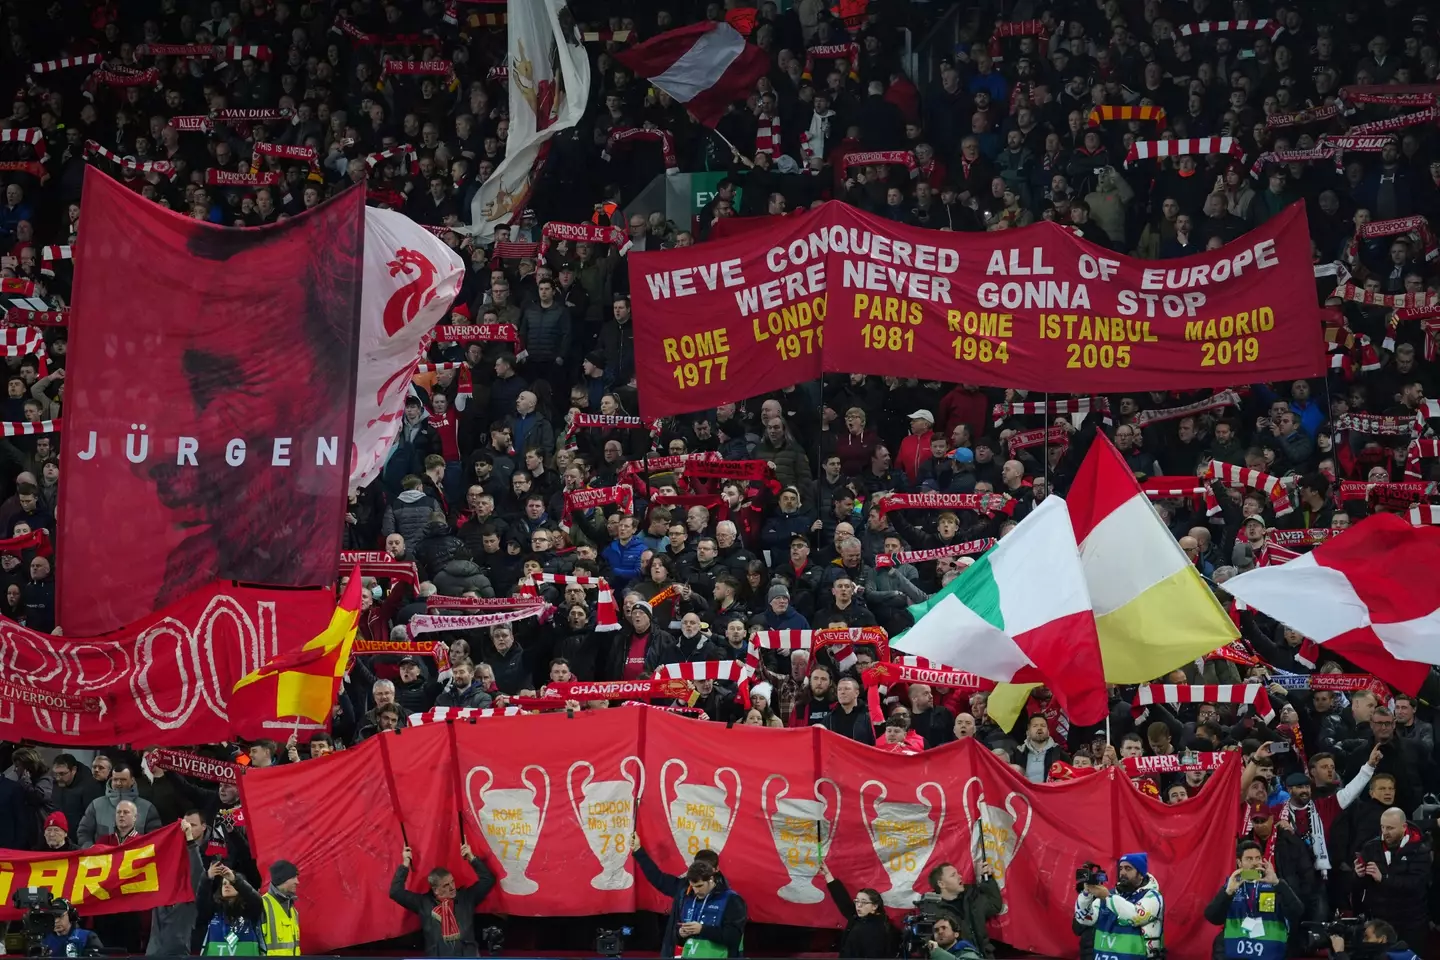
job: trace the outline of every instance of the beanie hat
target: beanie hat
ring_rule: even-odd
[[[270,867],[270,883],[277,887],[292,879],[298,878],[298,868],[294,863],[282,859],[274,862]]]
[[[790,593],[786,585],[782,583],[777,583],[769,588],[767,595],[767,602],[772,601],[778,597],[783,597],[789,599]]]
[[[603,370],[606,366],[605,355],[598,351],[593,351],[588,353],[584,356],[584,360],[599,369]]]
[[[768,682],[763,681],[754,685],[751,689],[751,697],[764,697],[768,704],[773,703],[773,686]]]
[[[57,827],[68,833],[69,827],[67,817],[61,812],[57,811],[50,814],[45,820],[43,829],[47,830],[52,827]]]
[[[642,600],[635,603],[631,610],[639,609],[643,610],[647,617],[653,619],[653,608],[649,602]]]
[[[1119,859],[1120,864],[1129,864],[1143,876],[1148,874],[1148,855],[1142,852],[1123,854]]]

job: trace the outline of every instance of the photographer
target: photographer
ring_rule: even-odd
[[[988,865],[983,863],[978,867],[980,882],[967,888],[958,871],[951,863],[945,862],[930,870],[928,879],[932,887],[941,897],[939,908],[942,914],[949,917],[958,937],[971,943],[986,957],[994,957],[994,948],[985,929],[987,921],[1000,913],[1003,908],[1000,890],[992,876]]]
[[[1270,960],[1284,960],[1291,930],[1304,916],[1305,906],[1289,885],[1277,875],[1273,862],[1263,860],[1263,848],[1252,839],[1239,843],[1236,870],[1229,876],[1225,884],[1203,911],[1207,922],[1223,927],[1222,933],[1217,936],[1213,952],[1215,958]]]
[[[1330,957],[1334,960],[1379,960],[1383,957],[1387,960],[1418,960],[1418,956],[1402,940],[1398,940],[1395,929],[1385,921],[1373,920],[1364,924],[1361,941],[1348,951],[1346,939],[1335,933],[1330,934]]]
[[[93,932],[80,928],[77,910],[66,900],[57,898],[50,905],[52,910],[64,912],[55,916],[53,932],[44,937],[45,955],[55,957],[98,956],[103,948],[100,938]]]
[[[1095,929],[1094,950],[1096,954],[1154,958],[1163,957],[1163,899],[1155,879],[1148,875],[1148,856],[1144,853],[1130,853],[1120,858],[1117,870],[1118,877],[1114,894],[1098,883],[1085,883],[1077,897],[1074,920],[1079,926],[1090,926]]]
[[[925,943],[931,960],[981,960],[981,955],[973,943],[960,939],[953,924],[948,918],[943,917],[936,920],[934,924],[934,939]]]
[[[883,906],[881,895],[873,888],[861,888],[852,900],[843,882],[836,879],[822,859],[821,870],[832,898],[841,914],[848,920],[841,938],[838,955],[840,959],[886,957],[892,954],[891,928]]]

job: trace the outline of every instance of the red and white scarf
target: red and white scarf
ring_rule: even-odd
[[[1331,120],[1340,114],[1340,107],[1334,104],[1288,113],[1277,113],[1269,115],[1266,119],[1267,128],[1286,128]]]
[[[1335,145],[1327,145],[1307,150],[1297,149],[1262,153],[1251,166],[1250,175],[1258,180],[1266,164],[1308,163],[1327,159],[1333,162],[1337,173],[1343,173],[1343,151]]]
[[[1181,36],[1229,32],[1261,32],[1273,40],[1285,28],[1277,21],[1266,18],[1197,22],[1179,25],[1177,33]]]
[[[100,156],[114,163],[126,172],[143,175],[156,174],[173,180],[177,173],[173,163],[164,160],[152,161],[137,161],[133,158],[121,157],[93,140],[87,140],[83,146],[86,153]]]
[[[41,74],[54,72],[79,66],[97,66],[103,62],[103,54],[93,53],[77,56],[65,57],[39,62],[33,62],[30,69],[32,73]]]
[[[407,633],[412,639],[417,635],[436,632],[485,629],[540,615],[546,604],[534,603],[511,610],[472,615],[445,615],[417,614],[407,622]]]
[[[1431,123],[1440,118],[1440,108],[1433,106],[1424,110],[1408,114],[1366,122],[1352,126],[1346,133],[1351,136],[1376,134],[1393,132],[1423,123]]]
[[[620,256],[625,256],[632,246],[632,241],[626,232],[617,226],[552,221],[546,223],[542,231],[542,238],[538,250],[539,257],[545,257],[548,251],[550,240],[558,240],[615,245]]]
[[[1330,528],[1306,528],[1289,530],[1267,530],[1267,542],[1276,545],[1288,547],[1293,546],[1315,546],[1321,544],[1335,535],[1336,531]]]
[[[1339,415],[1331,424],[1337,438],[1349,431],[1375,436],[1413,437],[1423,428],[1423,421],[1417,422],[1416,417],[1359,413]]]
[[[159,71],[154,68],[142,70],[117,65],[109,69],[101,68],[93,72],[82,84],[83,95],[88,99],[93,99],[95,89],[99,86],[118,87],[159,86],[161,79]]]
[[[23,357],[43,351],[44,347],[43,329],[21,326],[19,327],[0,328],[0,355],[8,357]]]
[[[902,493],[892,493],[879,500],[879,508],[882,515],[896,509],[955,510],[972,510],[990,514],[998,513],[1013,514],[1013,501],[1007,501],[1001,494],[952,494],[925,492],[912,494]]]
[[[658,418],[647,418],[632,416],[576,413],[572,418],[564,436],[567,449],[576,449],[570,441],[580,430],[593,428],[606,429],[645,429],[650,431],[653,450],[658,444],[662,421]]]
[[[531,576],[535,584],[548,583],[564,585],[574,583],[588,588],[593,587],[597,589],[596,612],[597,624],[595,632],[612,632],[621,629],[612,589],[609,582],[602,577],[591,577],[587,575],[570,575],[535,573]],[[522,589],[534,592],[535,588],[530,586]]]
[[[1123,758],[1121,762],[1128,776],[1134,778],[1188,772],[1204,772],[1219,769],[1228,754],[1222,751],[1202,751],[1183,754],[1166,754]]]
[[[1356,104],[1383,104],[1389,106],[1415,106],[1420,107],[1434,105],[1437,100],[1436,90],[1432,85],[1416,84],[1373,84],[1369,85],[1349,86],[1340,87],[1336,98],[1350,110]]]
[[[314,148],[306,145],[289,145],[263,141],[253,144],[253,153],[255,157],[266,156],[282,159],[303,161],[307,163],[311,170],[318,170],[318,157]],[[258,172],[259,160],[252,160],[252,172]]]
[[[12,307],[6,310],[3,316],[4,323],[11,325],[67,326],[69,308],[41,311]]]
[[[435,338],[437,342],[469,343],[474,342],[517,342],[518,334],[514,324],[445,324],[435,327]]]
[[[1265,688],[1258,683],[1244,684],[1213,684],[1197,685],[1152,683],[1139,686],[1132,707],[1132,717],[1138,719],[1146,714],[1145,706],[1156,703],[1178,704],[1201,703],[1234,703],[1251,705],[1258,718],[1267,723],[1273,720],[1275,714]]]
[[[273,171],[258,173],[247,173],[227,171],[209,167],[206,171],[206,184],[212,186],[246,187],[279,185],[282,175],[277,171]]]
[[[561,530],[568,535],[571,528],[569,520],[572,513],[585,511],[607,505],[618,505],[623,513],[632,513],[634,492],[629,484],[620,484],[611,487],[589,488],[564,492],[564,512],[560,524]]]
[[[930,549],[907,551],[901,551],[891,555],[881,554],[875,556],[875,569],[885,569],[900,565],[921,563],[951,557],[978,555],[993,547],[998,541],[992,537],[978,540],[968,541]]]
[[[1226,389],[1210,397],[1179,406],[1138,411],[1131,420],[1132,425],[1141,427],[1156,423],[1176,420],[1206,412],[1215,412],[1231,406],[1239,407],[1241,400],[1239,395],[1234,389]]]
[[[679,171],[673,136],[669,131],[663,129],[633,128],[626,128],[612,131],[601,157],[608,162],[617,148],[623,146],[632,146],[636,142],[652,142],[659,143],[667,175],[676,175]]]
[[[1111,424],[1109,398],[1102,396],[1077,398],[1060,398],[1043,401],[1018,401],[1007,404],[996,404],[992,411],[993,426],[997,429],[1002,427],[1007,416],[1014,415],[1042,415],[1049,416],[1098,413],[1102,415],[1102,423],[1107,425]]]
[[[1356,135],[1328,135],[1321,136],[1318,146],[1322,148],[1329,146],[1345,152],[1379,153],[1386,146],[1394,142],[1395,138],[1389,135],[1364,134]]]
[[[1013,433],[1007,439],[1007,444],[1012,456],[1020,450],[1043,446],[1055,446],[1061,448],[1068,448],[1070,432],[1066,427],[1053,427]]]
[[[1227,154],[1243,164],[1244,152],[1238,140],[1230,137],[1202,137],[1198,138],[1168,139],[1135,141],[1128,150],[1123,165],[1128,167],[1138,160],[1156,159],[1190,155],[1210,155]]]
[[[408,163],[410,176],[418,176],[419,172],[418,153],[413,145],[407,143],[366,155],[364,159],[368,171],[373,171],[376,166],[391,160],[404,158]]]
[[[1389,308],[1428,309],[1432,304],[1431,296],[1428,292],[1390,295],[1368,291],[1353,283],[1346,283],[1338,286],[1331,292],[1330,297],[1358,303],[1363,305]]]
[[[18,143],[30,145],[37,159],[43,161],[47,153],[46,141],[42,129],[34,127],[0,129],[0,143]]]
[[[1208,465],[1205,476],[1207,480],[1219,480],[1229,488],[1251,488],[1263,491],[1269,496],[1272,510],[1276,518],[1288,514],[1294,510],[1282,479],[1256,470],[1212,460]],[[1207,483],[1204,493],[1207,516],[1214,516],[1220,512],[1220,507]]]
[[[55,277],[55,260],[74,260],[74,248],[69,245],[48,245],[41,248],[40,258],[41,262],[41,275]]]
[[[1409,523],[1416,526],[1440,525],[1440,505],[1428,504],[1415,504],[1410,507],[1408,514]]]
[[[518,707],[492,708],[471,708],[435,707],[428,711],[409,714],[406,721],[410,727],[430,723],[463,722],[476,718],[484,718],[500,716],[520,716],[524,711]]]
[[[1347,259],[1353,264],[1358,258],[1358,240],[1386,237],[1413,233],[1417,234],[1424,251],[1424,257],[1427,262],[1433,260],[1440,254],[1435,235],[1425,216],[1416,214],[1409,216],[1367,223],[1358,227],[1347,249]]]
[[[759,482],[765,480],[770,474],[768,462],[761,460],[728,461],[724,460],[705,460],[688,462],[684,472],[687,479],[696,480],[702,479]]]
[[[0,436],[9,437],[59,433],[62,429],[62,419],[37,421],[0,422]]]
[[[1416,438],[1412,440],[1407,449],[1404,472],[1405,477],[1417,480],[1421,478],[1421,459],[1440,457],[1440,439],[1429,438],[1425,439]]]
[[[273,122],[293,119],[294,113],[288,108],[226,108],[211,112],[210,119],[214,122],[239,123],[254,123]]]
[[[778,117],[763,118],[758,119],[754,149],[754,153],[769,153],[773,158],[777,158],[783,153],[781,124]]]
[[[1379,483],[1364,481],[1341,481],[1335,494],[1340,503],[1350,500],[1361,500],[1391,507],[1398,507],[1424,501],[1437,494],[1437,483],[1412,481]]]
[[[845,167],[864,166],[885,164],[904,165],[907,169],[911,178],[915,178],[920,174],[914,154],[908,150],[887,150],[849,153],[844,156],[842,161]]]
[[[744,682],[755,676],[755,668],[739,660],[720,660],[663,664],[657,670],[655,676],[659,678],[682,679],[690,681],[705,680],[714,680],[736,682]]]
[[[858,82],[858,70],[860,54],[860,46],[854,42],[812,46],[808,48],[802,74],[802,80],[812,80],[816,61],[845,60],[848,70],[848,79]]]
[[[1032,19],[1032,20],[1008,22],[1002,21],[995,24],[994,32],[988,44],[988,52],[992,60],[1003,63],[1004,46],[1001,41],[1007,38],[1030,36],[1036,37],[1040,48],[1041,59],[1048,59],[1045,52],[1045,45],[1050,41],[1050,35],[1042,20]]]
[[[447,87],[454,89],[459,85],[455,76],[453,64],[450,60],[405,60],[394,58],[385,60],[382,69],[382,75],[411,75],[444,77]]]

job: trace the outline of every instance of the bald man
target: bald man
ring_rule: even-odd
[[[1389,807],[1380,817],[1380,835],[1367,841],[1362,846],[1358,857],[1364,868],[1357,871],[1357,880],[1362,899],[1362,910],[1372,919],[1385,921],[1394,926],[1401,940],[1408,944],[1424,944],[1428,936],[1427,909],[1427,889],[1433,855],[1427,833],[1408,823],[1404,811],[1397,807]]]

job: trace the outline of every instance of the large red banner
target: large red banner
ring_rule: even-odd
[[[175,823],[117,846],[100,846],[62,853],[0,850],[0,920],[21,920],[25,913],[12,905],[14,892],[29,887],[50,889],[54,897],[68,899],[84,917],[145,910],[193,900],[183,825]]]
[[[837,371],[1080,393],[1197,388],[1318,375],[1324,371],[1324,345],[1315,322],[1313,273],[1304,207],[1299,203],[1220,250],[1162,262],[1136,260],[1088,243],[1069,229],[1045,221],[1019,230],[958,234],[908,227],[834,201],[801,216],[772,220],[765,232],[747,222],[706,245],[630,256],[643,414],[674,415],[752,396]]]
[[[88,638],[42,634],[0,617],[0,667],[9,682],[0,685],[0,739],[77,747],[117,744],[174,746],[231,740],[237,735],[285,739],[293,724],[266,730],[263,720],[228,720],[227,704],[235,681],[273,656],[296,651],[327,626],[335,606],[330,590],[269,590],[214,583],[120,631]]]
[[[364,190],[352,190],[310,212],[258,229],[219,227],[167,211],[93,169],[86,171],[86,226],[77,248],[66,401],[65,481],[59,506],[58,621],[68,634],[93,635],[120,628],[216,579],[293,586],[331,584],[343,524],[355,388],[364,216]]]
[[[466,884],[474,875],[458,858],[461,816],[466,837],[501,879],[481,910],[527,916],[572,916],[669,908],[636,872],[628,849],[632,828],[662,869],[679,875],[701,847],[719,851],[723,871],[757,922],[826,927],[843,925],[819,878],[819,855],[851,889],[873,885],[897,915],[928,889],[928,869],[950,860],[967,876],[980,856],[993,867],[1007,906],[991,933],[1014,948],[1050,956],[1075,957],[1073,871],[1087,859],[1113,867],[1122,852],[1145,851],[1169,906],[1165,941],[1176,960],[1208,958],[1212,934],[1200,912],[1233,864],[1234,831],[1238,823],[1238,764],[1228,763],[1195,799],[1171,808],[1139,793],[1121,773],[1108,772],[1063,783],[1034,786],[971,740],[910,757],[889,754],[818,729],[785,731],[713,725],[641,708],[421,726],[371,739],[356,749],[302,764],[250,771],[242,780],[247,821],[263,866],[280,857],[294,861],[308,881],[300,889],[304,949],[312,954],[415,930],[417,919],[388,900],[387,887],[407,837],[417,855],[411,889],[424,890],[424,874],[442,864]]]

